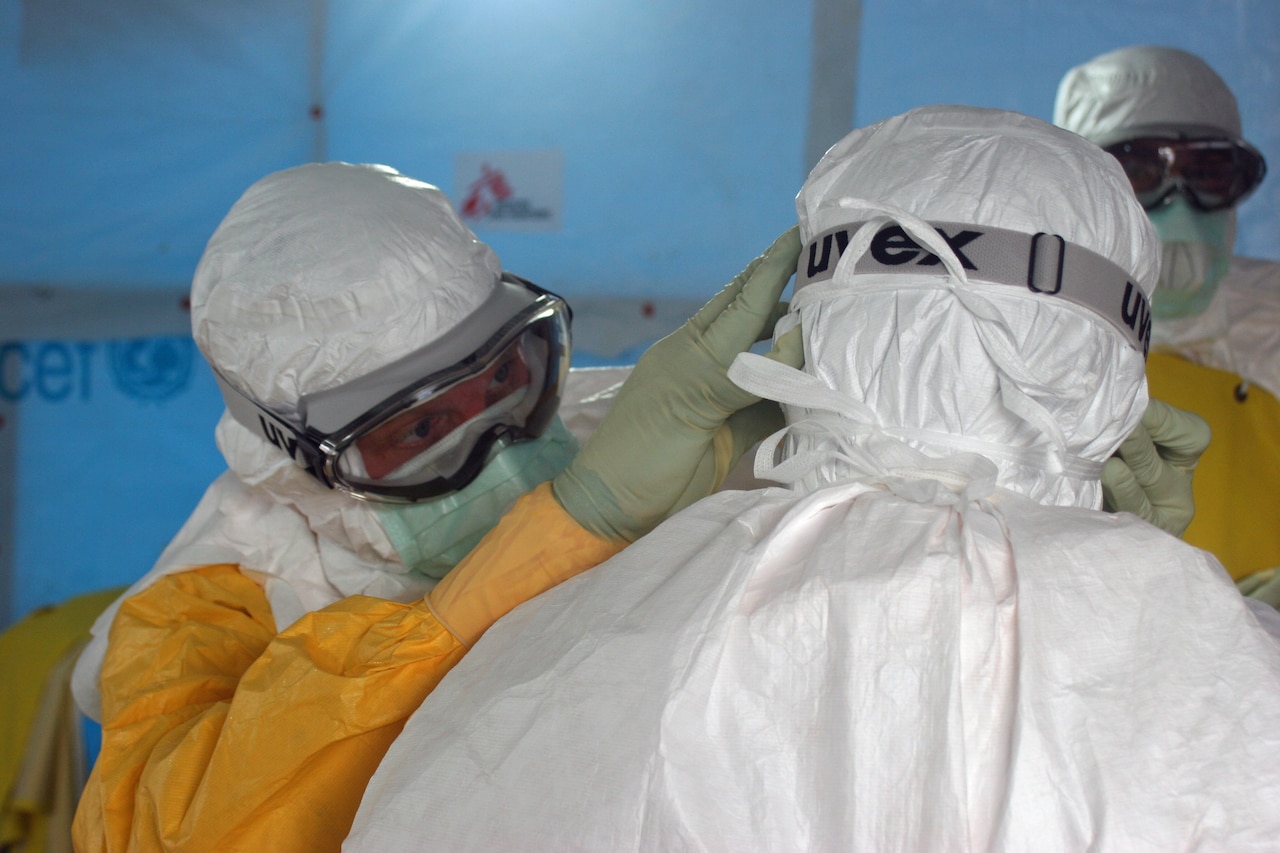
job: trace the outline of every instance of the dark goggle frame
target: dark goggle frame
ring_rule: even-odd
[[[1262,181],[1266,173],[1265,160],[1257,149],[1242,140],[1223,138],[1186,138],[1150,136],[1125,140],[1108,145],[1103,148],[1120,162],[1142,206],[1149,211],[1169,202],[1179,192],[1198,210],[1209,212],[1231,208],[1247,198]]]
[[[535,295],[529,304],[501,325],[478,349],[449,367],[426,376],[390,396],[364,414],[336,430],[327,433],[304,423],[302,427],[289,423],[237,389],[214,370],[232,417],[287,453],[301,467],[328,488],[340,490],[360,500],[403,504],[439,497],[464,488],[479,475],[497,447],[539,437],[556,415],[569,365],[572,312],[564,299],[518,276],[504,272],[503,281],[525,287]],[[498,422],[479,436],[455,473],[410,485],[382,485],[352,482],[341,472],[340,458],[357,440],[392,417],[452,388],[484,369],[524,335],[536,334],[547,343],[547,363],[541,382],[537,384],[538,399],[522,422]],[[300,404],[305,419],[306,397]]]

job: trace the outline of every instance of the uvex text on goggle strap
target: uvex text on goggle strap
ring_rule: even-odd
[[[1104,257],[1055,235],[1043,233],[1031,234],[1006,229],[947,222],[929,223],[943,237],[973,281],[1013,286],[1041,296],[1061,299],[1094,312],[1119,332],[1131,347],[1146,356],[1149,346],[1152,321],[1147,297],[1122,268]],[[939,258],[918,244],[899,225],[887,225],[877,232],[865,254],[855,262],[854,274],[946,274]],[[832,278],[839,259],[862,222],[833,227],[811,238],[799,258],[796,280],[796,290]]]
[[[563,299],[507,272],[486,301],[445,335],[404,358],[336,388],[306,395],[299,401],[297,423],[271,411],[238,390],[214,370],[228,410],[235,420],[279,447],[323,484],[364,500],[410,502],[443,495],[467,486],[501,447],[541,435],[556,414],[569,362],[571,312]]]
[[[1155,137],[1142,137],[1114,143],[1104,149],[1120,161],[1144,209],[1151,210],[1169,201],[1178,191],[1195,207],[1205,212],[1230,208],[1244,199],[1259,185],[1266,173],[1265,161],[1257,150],[1242,140],[1222,139],[1190,139]]]

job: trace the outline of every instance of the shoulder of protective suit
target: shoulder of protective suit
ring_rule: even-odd
[[[1239,338],[1242,346],[1247,343],[1250,351],[1256,355],[1269,352],[1280,359],[1280,263],[1261,259],[1235,257],[1219,285],[1219,298],[1224,298],[1233,340]]]
[[[1221,283],[1220,287],[1231,287],[1255,289],[1266,291],[1280,304],[1280,261],[1242,256],[1234,256],[1231,260],[1228,270]]]
[[[1017,537],[1036,546],[1071,554],[1073,562],[1079,565],[1114,565],[1118,570],[1125,566],[1159,567],[1159,572],[1206,571],[1212,568],[1226,576],[1218,561],[1208,553],[1188,544],[1135,515],[1125,512],[1111,513],[1075,507],[1048,506],[1027,502],[1020,511],[1027,523],[1019,527]]]

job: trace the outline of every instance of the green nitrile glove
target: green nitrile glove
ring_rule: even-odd
[[[1280,610],[1280,569],[1272,568],[1251,574],[1235,582],[1242,595],[1262,601]]]
[[[1176,408],[1152,398],[1140,423],[1106,464],[1102,474],[1104,509],[1114,512],[1125,511],[1135,514],[1176,536],[1181,536],[1194,517],[1194,500],[1192,492],[1192,475],[1197,462],[1210,443],[1209,425],[1197,415]]]
[[[784,424],[779,406],[740,389],[727,378],[727,371],[736,356],[770,335],[778,313],[780,295],[795,270],[800,248],[798,228],[791,228],[677,331],[654,344],[639,360],[604,419],[570,466],[553,480],[554,494],[566,511],[587,530],[605,539],[634,541],[676,511],[713,492],[748,448]],[[788,333],[768,355],[798,368],[804,359],[800,335]]]

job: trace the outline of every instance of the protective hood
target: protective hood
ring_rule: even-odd
[[[248,188],[212,235],[195,273],[191,295],[194,339],[211,366],[233,385],[287,421],[295,421],[301,395],[336,387],[399,359],[441,336],[484,302],[501,275],[499,259],[463,225],[442,191],[383,166],[328,163],[306,165],[271,174]],[[153,567],[121,600],[166,574],[208,564],[234,563],[262,581],[280,631],[304,614],[356,593],[408,602],[425,594],[436,581],[407,569],[370,506],[318,483],[284,451],[223,413],[215,437],[231,471],[213,482],[193,513]],[[99,712],[98,676],[116,601],[94,625],[93,639],[78,663],[72,682],[79,706],[94,719]]]
[[[809,485],[852,479],[899,477],[967,481],[994,467],[996,484],[1041,502],[1100,507],[1100,466],[1136,424],[1146,405],[1144,354],[1133,333],[1151,325],[1145,302],[1158,276],[1159,244],[1118,163],[1095,146],[1035,119],[1013,113],[962,107],[925,107],[854,132],[828,151],[801,188],[797,201],[803,248],[791,312],[774,331],[779,337],[797,324],[803,329],[807,376],[783,377],[784,367],[746,356],[730,375],[755,392],[782,401],[789,420],[791,466],[810,466]],[[1037,234],[1056,235],[1052,245],[1091,256],[1100,273],[1067,277],[1062,290],[1106,279],[1111,309],[1092,308],[1022,286],[999,283],[972,262],[1003,231],[1034,246]],[[859,226],[827,280],[809,284],[809,273],[822,261],[823,235],[844,226]],[[855,271],[892,229],[882,273]],[[788,481],[795,472],[770,475],[768,458],[757,459],[757,476]],[[1122,335],[1122,315],[1136,327]],[[1012,269],[1028,270],[1026,254]]]
[[[1186,51],[1160,46],[1133,46],[1106,53],[1068,71],[1059,84],[1054,110],[1054,123],[1102,146],[1147,135],[1185,134],[1191,137],[1242,138],[1242,122],[1236,99],[1222,78],[1202,59]],[[1234,208],[1211,214],[1197,213],[1191,219],[1201,221],[1197,228],[1212,230],[1215,238],[1208,240],[1175,229],[1161,235],[1166,245],[1162,285],[1171,291],[1162,299],[1160,326],[1180,316],[1196,316],[1212,297],[1235,240],[1238,216]],[[1168,217],[1163,211],[1156,218]]]
[[[191,295],[194,338],[207,360],[237,387],[281,415],[290,415],[301,395],[326,390],[392,362],[438,338],[482,304],[501,276],[498,257],[460,222],[447,197],[436,188],[379,165],[311,164],[275,173],[252,185],[231,209],[210,240],[195,273]]]
[[[1188,131],[1239,138],[1243,131],[1236,99],[1223,80],[1199,57],[1178,49],[1156,46],[1133,46],[1106,53],[1068,71],[1059,84],[1054,110],[1054,123],[1103,146],[1149,133]]]
[[[501,272],[498,257],[463,225],[442,191],[383,166],[330,163],[305,165],[273,174],[252,185],[232,208],[210,240],[195,274],[192,290],[193,334],[207,360],[228,382],[286,420],[297,421],[299,398],[361,377],[431,343],[480,306],[495,287]],[[231,469],[244,485],[300,513],[309,529],[334,555],[334,573],[363,575],[358,567],[403,573],[403,567],[371,508],[314,481],[283,452],[225,415],[216,430],[218,443]],[[365,582],[348,577],[335,585],[347,595]]]

